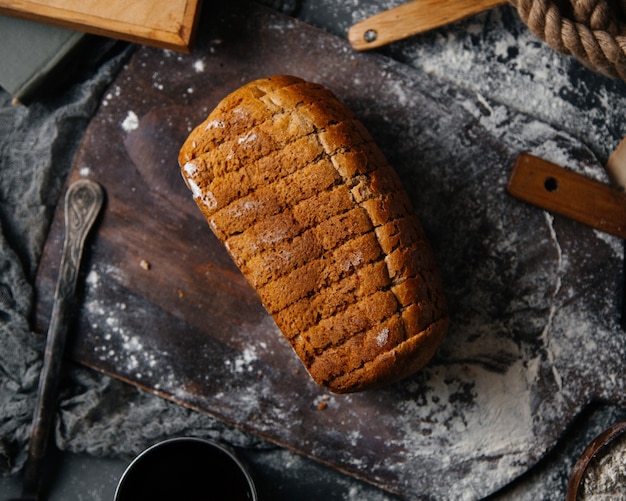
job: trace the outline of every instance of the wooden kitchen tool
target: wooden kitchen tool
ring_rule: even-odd
[[[185,52],[189,52],[199,14],[201,0],[142,0],[130,2],[123,0],[109,0],[105,2],[87,2],[80,0],[56,0],[52,1],[36,0],[0,0],[0,13],[25,19],[42,22],[89,33]]]
[[[24,473],[22,500],[39,500],[41,495],[43,475],[43,464],[56,412],[56,402],[59,382],[65,351],[67,332],[76,312],[75,293],[85,241],[101,209],[104,199],[104,194],[100,185],[92,181],[83,179],[72,184],[66,193],[64,210],[65,232],[62,257],[58,269],[58,275],[51,318],[47,335],[45,349],[29,443],[28,455]]]
[[[348,38],[353,48],[357,50],[373,49],[462,19],[486,10],[508,3],[506,0],[413,0],[407,3],[380,13],[355,24],[349,29]]]
[[[529,154],[521,154],[517,160],[507,188],[512,195],[542,208],[559,214],[626,240],[626,194],[607,185]]]

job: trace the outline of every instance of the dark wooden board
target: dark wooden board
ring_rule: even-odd
[[[506,193],[507,178],[518,154],[523,150],[600,178],[603,170],[582,144],[544,123],[375,54],[354,53],[346,41],[252,4],[239,11],[236,3],[199,31],[198,45],[190,56],[145,47],[138,51],[107,92],[75,158],[69,181],[85,176],[99,181],[106,190],[108,202],[87,254],[87,273],[71,356],[79,362],[216,417],[409,499],[474,499],[488,495],[531,468],[556,442],[584,405],[599,398],[623,404],[625,339],[620,327],[622,241],[516,200]],[[450,333],[431,365],[413,377],[385,389],[346,396],[330,395],[313,383],[196,208],[180,176],[175,157],[185,137],[225,95],[251,79],[284,72],[326,84],[361,118],[399,173],[424,224],[440,265],[452,316]],[[62,239],[62,208],[58,208],[37,276],[37,327],[45,332]]]

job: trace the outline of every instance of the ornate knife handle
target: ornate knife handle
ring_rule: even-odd
[[[32,424],[27,462],[25,468],[23,483],[23,496],[37,499],[41,490],[42,464],[49,440],[55,413],[59,379],[65,348],[68,327],[72,319],[74,296],[85,240],[99,213],[104,200],[104,193],[99,184],[89,180],[79,180],[70,185],[65,198],[65,236],[63,250],[56,287],[52,314],[47,335],[43,364],[40,376],[37,401]]]

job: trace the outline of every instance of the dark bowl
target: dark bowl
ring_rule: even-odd
[[[210,440],[187,437],[169,439],[151,446],[135,458],[126,469],[119,482],[115,494],[114,501],[156,501],[160,500],[211,501],[258,501],[257,494],[252,478],[242,463],[229,448]]]

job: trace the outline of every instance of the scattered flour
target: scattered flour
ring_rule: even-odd
[[[187,176],[193,176],[197,174],[198,170],[198,169],[197,165],[193,162],[190,161],[186,163],[185,164],[183,168]]]
[[[238,138],[237,142],[240,144],[251,142],[257,139],[257,137],[256,133],[252,132],[249,133],[242,137]]]
[[[382,347],[383,346],[387,343],[389,336],[390,332],[388,328],[385,328],[381,330],[381,331],[376,337],[376,341],[378,345],[378,346]]]
[[[165,354],[152,351],[145,345],[140,336],[128,328],[123,321],[128,315],[128,305],[124,302],[117,302],[113,304],[97,299],[92,299],[85,304],[89,322],[94,332],[99,334],[101,342],[93,348],[100,361],[114,364],[117,370],[126,375],[140,380],[145,376],[153,377],[151,369],[155,369]],[[100,272],[93,268],[87,275],[85,281],[88,291],[96,291],[102,284]],[[146,374],[136,371],[141,367],[150,369]]]
[[[139,127],[139,119],[137,115],[131,109],[127,114],[126,118],[123,121],[121,125],[124,131],[128,133],[131,132]]]
[[[226,359],[224,362],[225,366],[234,373],[253,372],[255,369],[254,362],[258,360],[258,355],[254,346],[250,345],[245,347],[234,359]]]
[[[194,61],[193,66],[195,72],[198,73],[202,73],[205,71],[205,67],[206,67],[205,63],[202,59],[198,59]]]
[[[225,126],[224,122],[219,120],[211,120],[213,121],[209,121],[205,126],[205,130],[209,130],[218,128],[223,129]]]

